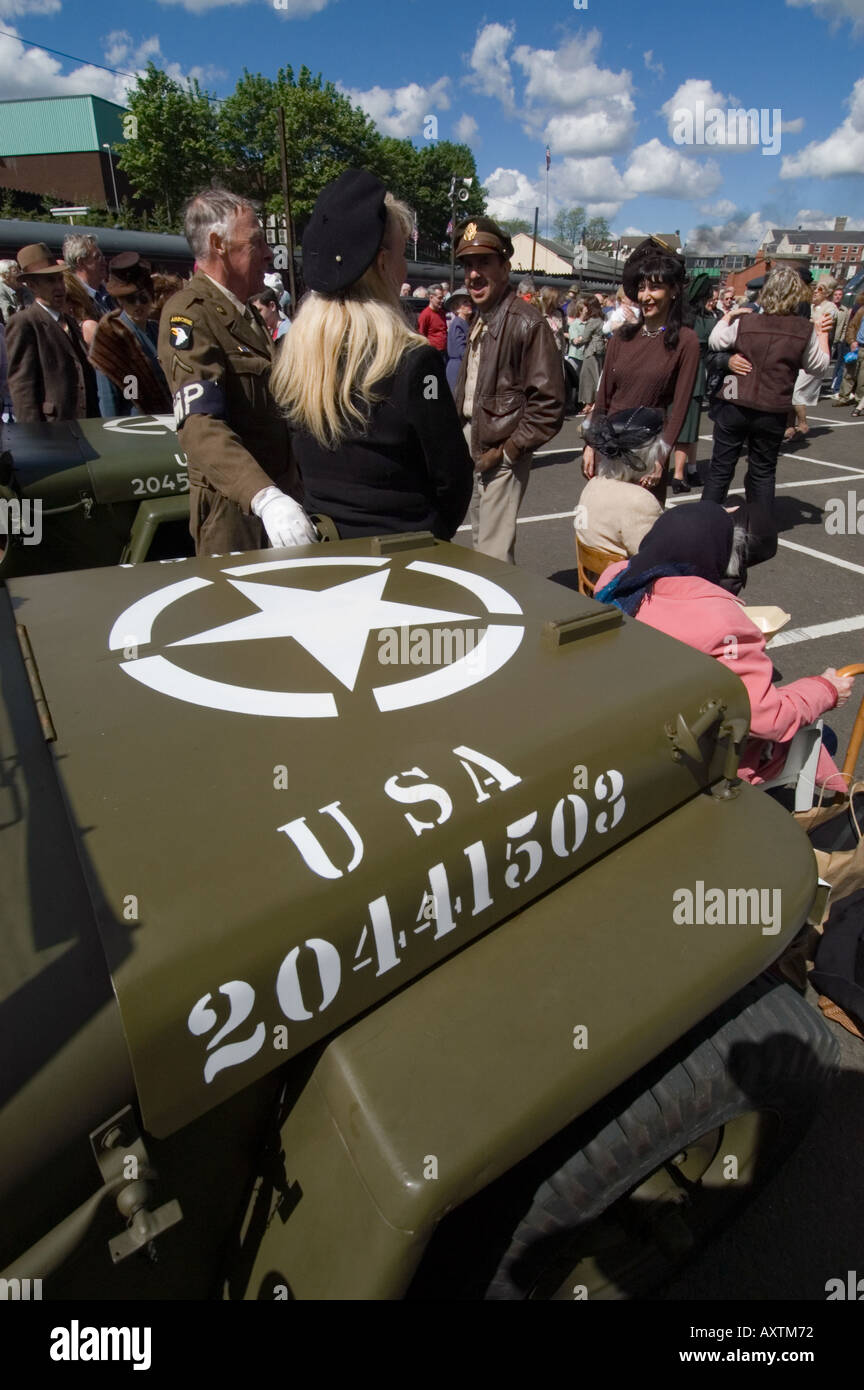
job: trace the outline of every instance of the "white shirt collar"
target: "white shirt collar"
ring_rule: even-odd
[[[57,322],[59,323],[60,317],[59,312],[50,307],[38,299],[35,302]]]
[[[245,303],[237,298],[229,289],[202,270],[201,273],[222,292],[236,308],[242,317],[246,317],[246,313],[247,307]]]

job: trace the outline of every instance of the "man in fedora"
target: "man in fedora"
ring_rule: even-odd
[[[475,549],[512,564],[514,559],[517,515],[526,489],[534,451],[558,433],[564,418],[565,392],[561,354],[540,310],[517,295],[510,283],[512,241],[491,218],[477,216],[457,231],[456,257],[465,270],[465,285],[476,313],[454,393],[476,471],[470,514]]]
[[[58,264],[46,244],[33,244],[23,248],[17,256],[22,278],[35,297],[32,305],[13,314],[7,329],[8,383],[16,420],[22,424],[99,416],[96,380],[77,321],[65,312],[66,291],[63,277],[64,265]]]

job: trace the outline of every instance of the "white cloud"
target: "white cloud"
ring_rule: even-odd
[[[800,117],[789,120],[783,120],[781,123],[781,131],[783,134],[792,133],[798,133],[804,128],[805,122],[804,117]]]
[[[4,20],[23,15],[43,15],[56,13],[61,10],[61,0],[0,0],[0,17]]]
[[[691,230],[686,239],[687,251],[718,255],[733,251],[754,254],[773,225],[770,221],[766,221],[761,213],[755,212],[751,214],[738,213],[723,223],[711,226],[704,224]]]
[[[849,113],[840,126],[824,140],[811,142],[796,154],[782,159],[780,178],[810,177],[827,178],[845,174],[861,174],[864,169],[864,77],[858,79],[845,103],[849,108]]]
[[[37,98],[46,96],[91,94],[122,105],[126,103],[128,90],[134,85],[134,76],[119,75],[88,64],[64,72],[62,63],[43,49],[27,47],[13,39],[0,44],[0,89],[5,99]],[[126,31],[114,31],[106,38],[106,62],[120,63],[132,74],[143,69],[150,57],[173,78],[182,82],[191,76],[203,82],[213,79],[217,70],[195,67],[185,72],[178,63],[167,61],[161,51],[159,38],[153,35],[137,44]]]
[[[722,180],[719,168],[713,160],[699,160],[688,157],[677,150],[664,145],[655,138],[636,149],[631,153],[623,179],[628,196],[646,194],[684,199],[703,198],[714,192]]]
[[[804,209],[798,211],[791,220],[790,225],[795,228],[801,227],[807,229],[823,229],[833,225],[834,215],[818,210]]]
[[[514,52],[514,60],[526,76],[523,113],[528,134],[542,132],[543,137],[557,154],[580,154],[587,151],[594,156],[624,148],[632,140],[635,107],[632,97],[632,76],[626,69],[618,72],[600,67],[595,60],[602,40],[600,32],[594,29],[583,37],[567,39],[557,50],[537,49],[522,44]]]
[[[512,219],[523,218],[532,221],[535,207],[542,206],[539,191],[539,184],[534,183],[518,170],[498,167],[482,181],[488,193],[487,206],[488,215],[494,218]]]
[[[514,92],[511,72],[507,51],[515,33],[515,27],[494,23],[486,25],[478,32],[472,52],[468,60],[471,72],[467,82],[483,95],[498,99],[507,110],[512,110],[514,103]]]
[[[383,134],[399,138],[411,137],[420,133],[426,116],[442,109],[448,109],[450,105],[448,90],[450,79],[444,76],[426,88],[416,82],[400,88],[390,89],[377,86],[367,90],[352,89],[339,85],[339,90],[368,114]]]
[[[546,125],[543,135],[553,151],[559,154],[570,154],[590,150],[593,155],[617,151],[630,142],[633,130],[633,101],[625,94],[612,94],[604,101],[593,99],[586,103],[582,110],[553,116]]]
[[[620,202],[632,196],[615,164],[607,155],[580,159],[567,156],[561,165],[556,182],[556,194],[568,206],[574,203],[616,201]]]
[[[470,143],[478,129],[478,124],[476,120],[468,114],[463,114],[454,125],[454,136],[458,142],[466,143]]]
[[[588,218],[597,217],[603,217],[609,220],[613,219],[619,213],[621,206],[621,202],[604,202],[589,202],[585,205],[586,215]]]
[[[622,237],[633,237],[637,236],[645,238],[648,234],[642,229],[631,225],[624,228],[619,234]]]
[[[821,17],[836,25],[844,21],[850,21],[855,29],[864,29],[864,0],[787,0],[787,4],[797,8],[802,8],[809,5]]]
[[[717,219],[721,221],[727,220],[733,216],[737,211],[737,206],[732,200],[726,199],[720,199],[714,203],[701,204],[699,210],[704,216]]]
[[[286,18],[301,18],[322,11],[326,6],[329,0],[279,0],[278,6],[274,0],[265,0],[269,7],[273,9],[277,15]],[[161,5],[178,5],[194,14],[202,14],[214,9],[234,5],[246,5],[251,0],[158,0]]]
[[[660,78],[665,77],[665,68],[662,62],[654,60],[653,50],[648,50],[643,55],[643,59],[646,69]]]

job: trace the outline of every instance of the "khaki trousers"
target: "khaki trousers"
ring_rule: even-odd
[[[515,564],[516,521],[527,486],[533,455],[528,455],[512,465],[503,463],[483,474],[475,474],[469,514],[471,520],[473,545],[475,550],[510,564]],[[465,434],[470,448],[470,421],[465,424]]]

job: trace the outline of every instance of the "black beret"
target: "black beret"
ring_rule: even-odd
[[[321,293],[336,294],[352,285],[369,269],[381,245],[386,227],[385,186],[377,177],[365,171],[347,170],[323,189],[317,200],[303,237],[303,278],[308,288]]]

